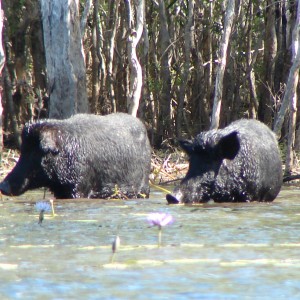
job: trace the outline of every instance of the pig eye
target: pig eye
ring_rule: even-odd
[[[196,148],[195,146],[194,152],[200,156],[209,157],[213,156],[215,151],[214,150],[214,149],[210,147],[198,146]]]

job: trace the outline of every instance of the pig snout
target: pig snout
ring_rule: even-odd
[[[8,181],[4,181],[0,183],[0,190],[2,194],[7,195],[11,195],[11,189],[10,185]]]
[[[175,192],[171,194],[167,194],[166,197],[166,199],[169,205],[170,204],[178,204],[182,202],[182,200],[181,202],[183,196],[181,192],[182,191],[173,191]]]

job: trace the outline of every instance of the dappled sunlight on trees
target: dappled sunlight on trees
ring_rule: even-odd
[[[70,101],[87,102],[89,112],[96,114],[104,114],[119,111],[134,113],[138,107],[137,115],[147,124],[150,139],[154,147],[174,145],[176,138],[191,137],[200,131],[224,126],[237,119],[244,118],[258,118],[272,128],[280,117],[280,126],[275,129],[285,150],[287,145],[291,107],[295,112],[295,141],[288,146],[295,152],[300,142],[298,131],[299,115],[296,102],[290,107],[291,99],[287,99],[288,104],[284,114],[280,113],[293,60],[292,46],[294,25],[297,20],[297,1],[230,0],[224,1],[187,1],[143,0],[139,1],[75,0],[58,1],[63,9],[64,5],[71,4],[65,28],[77,28],[69,31],[70,39],[74,41],[71,51],[83,46],[83,65],[77,69],[81,61],[71,56],[71,52],[62,52],[67,48],[68,40],[62,32],[58,44],[51,43],[46,34],[53,31],[54,24],[43,22],[41,9],[42,0],[2,0],[5,17],[3,38],[6,60],[1,79],[3,90],[3,120],[4,140],[6,145],[17,144],[16,136],[26,121],[48,117],[54,98],[54,88],[60,90],[59,109],[70,106]],[[63,81],[60,76],[53,78],[48,55],[61,58],[51,66],[55,69],[71,63],[68,73],[72,79],[86,81],[85,92],[69,93],[71,80]],[[85,110],[76,105],[62,117]],[[293,156],[292,167],[298,156]],[[135,103],[134,108],[129,103]]]

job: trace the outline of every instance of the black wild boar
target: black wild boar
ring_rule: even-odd
[[[0,185],[1,192],[6,195],[19,195],[29,190],[41,187],[48,187],[54,194],[55,198],[80,198],[85,197],[92,198],[125,197],[132,198],[149,196],[149,178],[151,159],[151,150],[145,127],[140,120],[127,114],[119,113],[105,116],[99,116],[84,114],[78,114],[66,120],[43,120],[36,123],[25,125],[22,134],[21,154],[19,160],[14,168],[6,177]]]
[[[199,202],[203,203],[213,200],[216,202],[237,202],[260,201],[273,201],[280,191],[282,183],[282,167],[280,154],[277,141],[274,134],[267,126],[260,122],[255,120],[240,120],[235,122],[223,129],[204,132],[197,135],[193,142],[187,141],[181,141],[181,146],[189,156],[189,168],[187,174],[178,187],[175,188],[173,193],[166,196],[168,203],[195,203]]]

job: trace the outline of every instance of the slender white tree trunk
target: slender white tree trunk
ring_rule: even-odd
[[[83,38],[85,30],[88,16],[90,10],[92,5],[92,1],[90,0],[86,0],[83,13],[82,12],[82,16],[80,22],[80,27],[81,35]]]
[[[217,129],[219,126],[221,107],[222,100],[223,82],[225,67],[226,67],[227,53],[228,46],[230,34],[231,34],[232,26],[234,18],[235,6],[235,0],[227,0],[227,6],[225,15],[224,30],[223,35],[221,40],[219,56],[218,61],[218,66],[216,78],[214,99],[212,116],[211,125],[210,129]]]
[[[46,62],[48,82],[48,90],[50,98],[50,108],[49,113],[50,117],[62,119],[80,112],[88,112],[89,110],[87,99],[86,84],[86,74],[80,28],[80,21],[78,8],[79,0],[41,0],[41,6],[43,25],[44,41],[46,56]]]
[[[289,73],[284,96],[282,101],[281,106],[275,121],[274,127],[274,131],[277,136],[280,137],[281,133],[282,126],[284,121],[285,115],[290,105],[294,106],[295,105],[290,103],[296,101],[296,91],[298,83],[299,76],[300,62],[300,50],[299,52],[300,46],[300,0],[298,0],[297,16],[295,25],[293,31],[292,38],[292,42],[293,48],[292,46],[293,55],[292,57],[293,63]]]
[[[280,134],[285,115],[289,107],[289,121],[288,144],[286,154],[285,173],[291,173],[294,163],[294,153],[295,137],[296,125],[297,103],[297,93],[296,91],[299,80],[300,58],[300,0],[298,0],[297,16],[295,25],[293,30],[292,37],[292,55],[293,63],[289,75],[283,100],[274,127],[274,131],[279,137]]]
[[[143,32],[144,22],[144,7],[145,5],[144,0],[136,0],[136,24],[134,27],[134,21],[132,17],[133,15],[130,0],[126,0],[127,4],[128,13],[128,17],[129,35],[127,41],[127,47],[128,57],[130,68],[130,88],[129,93],[127,99],[127,103],[128,113],[136,117],[138,109],[141,95],[143,79],[142,76],[142,69],[136,53],[136,47],[139,42]]]

